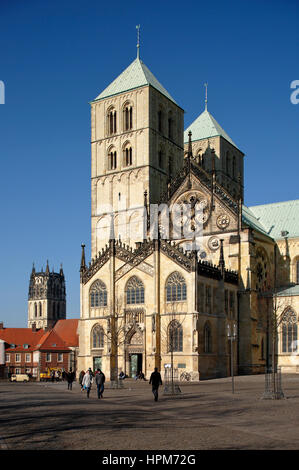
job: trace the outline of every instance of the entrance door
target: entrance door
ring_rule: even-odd
[[[135,377],[138,372],[142,371],[142,354],[131,354],[130,357],[130,377]]]
[[[101,369],[102,369],[102,357],[94,357],[93,360],[93,369],[95,372],[98,368]]]

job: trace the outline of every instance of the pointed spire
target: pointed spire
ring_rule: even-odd
[[[83,244],[81,244],[82,250],[81,259],[80,272],[84,271],[86,270],[85,253],[85,249],[84,251],[85,245]]]
[[[60,269],[60,275],[63,276],[64,276],[63,267],[62,263],[61,262]]]
[[[48,259],[47,261],[45,273],[48,274],[49,274],[50,270],[49,272],[49,268]]]
[[[140,25],[136,25],[137,33],[137,58],[139,61],[140,55]]]
[[[189,130],[188,135],[189,139],[188,144],[188,158],[191,158],[193,156],[192,153],[192,139],[191,141],[192,134],[191,130]]]
[[[205,92],[205,110],[207,111],[208,96],[207,91],[208,87],[208,83],[206,82],[204,85],[206,89]]]
[[[192,152],[192,139],[191,141],[192,134],[191,129],[188,134],[189,139],[188,144],[188,153],[187,157],[188,169],[188,188],[191,189],[191,158],[193,157]]]
[[[223,239],[221,239],[220,242],[221,243],[220,248],[220,257],[218,266],[220,269],[223,277],[225,266],[224,254],[223,249]]]
[[[36,271],[35,270],[35,265],[33,261],[32,271],[31,275],[34,275]]]
[[[114,215],[112,214],[111,213],[110,229],[109,241],[113,240],[114,241],[115,241],[115,237],[114,220]]]

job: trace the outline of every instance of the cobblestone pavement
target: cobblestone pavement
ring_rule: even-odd
[[[262,449],[275,450],[299,448],[299,375],[283,375],[283,388],[286,398],[282,400],[261,400],[264,388],[264,375],[258,376],[244,376],[235,378],[235,394],[232,394],[230,378],[203,381],[198,384],[181,384],[182,395],[175,398],[163,395],[163,387],[160,387],[159,402],[154,402],[151,387],[147,382],[128,380],[124,382],[124,389],[116,390],[110,389],[107,382],[103,400],[97,399],[96,390],[94,386],[88,399],[77,383],[73,383],[73,391],[68,391],[66,383],[18,383],[0,382],[0,450],[19,450],[153,450]]]

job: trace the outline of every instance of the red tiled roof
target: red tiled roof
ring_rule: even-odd
[[[58,320],[53,329],[53,331],[59,335],[60,337],[65,343],[68,347],[78,347],[79,345],[79,339],[77,331],[78,329],[78,324],[79,320],[77,319],[64,319],[62,320]]]
[[[69,349],[65,342],[61,339],[61,337],[53,330],[49,330],[51,331],[46,332],[42,338],[40,340],[39,344],[37,345],[37,349],[42,350],[50,351],[60,350],[58,351],[64,350],[68,351]]]
[[[7,348],[6,351],[13,350],[19,350],[30,351],[34,350],[40,339],[46,332],[42,329],[33,332],[31,328],[4,328],[0,330],[0,338],[8,344],[12,344],[16,345],[16,348]],[[28,344],[30,348],[24,348],[23,345]]]

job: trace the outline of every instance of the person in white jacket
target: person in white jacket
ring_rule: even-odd
[[[85,387],[87,392],[87,398],[89,398],[89,396],[91,388],[93,381],[93,377],[92,372],[90,367],[85,374],[83,378],[82,383],[83,387]]]

